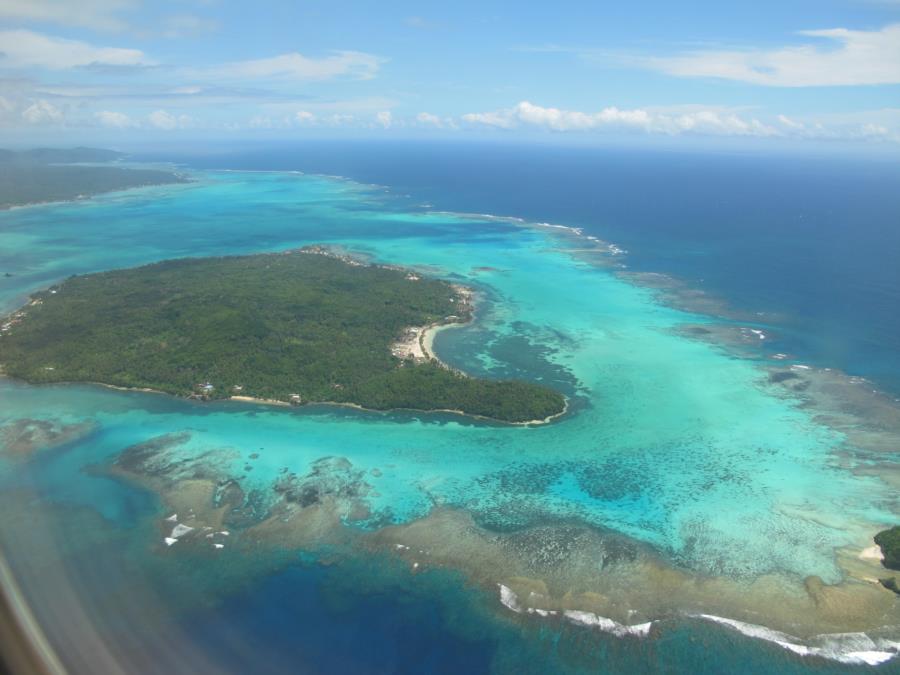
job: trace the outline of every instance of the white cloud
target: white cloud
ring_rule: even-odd
[[[510,110],[504,111],[480,113],[469,113],[462,116],[462,120],[467,123],[484,125],[508,129],[515,126],[514,113]]]
[[[54,37],[26,30],[0,30],[0,67],[38,67],[56,70],[95,65],[116,66],[130,66],[148,64],[141,50],[110,47],[97,47],[84,42]]]
[[[55,106],[44,100],[40,100],[33,103],[23,110],[22,116],[25,121],[30,124],[58,124],[64,121],[64,116],[61,110]]]
[[[271,130],[275,129],[284,130],[289,129],[303,123],[295,116],[286,116],[274,117],[267,115],[255,115],[249,121],[246,126],[252,129],[262,129]],[[235,124],[234,129],[241,128],[241,124]]]
[[[325,118],[326,123],[332,126],[341,126],[353,124],[356,120],[355,116],[351,114],[339,113],[335,113]]]
[[[376,114],[376,122],[384,128],[387,129],[391,127],[393,123],[393,117],[391,111],[381,111]]]
[[[69,0],[0,0],[0,18],[7,20],[49,22],[63,25],[82,27],[100,30],[123,30],[127,24],[115,15],[137,5],[136,0],[80,0],[76,2]]]
[[[557,130],[583,130],[605,125],[616,125],[646,128],[650,122],[649,114],[643,110],[624,111],[614,107],[606,108],[597,113],[586,113],[575,111],[567,111],[554,108],[545,108],[523,100],[511,111],[514,118],[526,123],[544,126]]]
[[[805,126],[804,124],[786,116],[780,113],[777,117],[778,122],[783,126],[789,129],[802,130]]]
[[[185,115],[176,116],[164,110],[156,110],[148,115],[148,122],[154,127],[168,131],[189,126],[191,122],[191,118]]]
[[[843,113],[823,113],[806,120],[788,120],[796,125],[790,127],[791,135],[803,138],[834,140],[842,140],[887,141],[900,142],[900,108],[885,108],[872,110]]]
[[[416,116],[416,120],[419,124],[427,126],[433,126],[441,129],[444,125],[443,120],[436,115],[426,112],[421,112]]]
[[[764,121],[730,108],[702,106],[653,107],[633,109],[605,108],[597,112],[573,111],[540,106],[524,101],[511,108],[481,113],[471,113],[463,116],[461,120],[470,125],[510,129],[534,128],[563,132],[586,132],[623,131],[674,136],[683,135],[694,135],[791,138],[796,139],[885,141],[900,142],[900,109],[885,109],[835,115],[821,115],[807,119],[795,119],[782,114],[774,116],[770,121]]]
[[[524,100],[512,108],[498,111],[465,114],[462,119],[468,123],[509,129],[522,126],[532,126],[558,131],[584,131],[604,129],[630,130],[675,135],[688,132],[719,135],[762,136],[773,136],[779,134],[778,130],[755,119],[746,119],[729,110],[689,108],[664,112],[650,109],[637,109],[625,110],[610,106],[597,112],[572,111],[539,106]]]
[[[217,77],[228,77],[242,79],[279,78],[298,80],[325,80],[340,77],[347,77],[359,79],[371,79],[376,75],[383,60],[379,57],[365,53],[353,51],[340,51],[323,58],[311,58],[295,52],[267,58],[234,62],[207,70],[206,75]]]
[[[734,112],[714,110],[700,110],[692,112],[686,112],[679,115],[649,114],[646,126],[646,131],[672,134],[693,133],[710,135],[767,137],[783,135],[780,131],[771,125],[762,122],[754,118],[747,119]]]
[[[137,123],[124,113],[113,111],[100,111],[95,113],[95,117],[101,125],[109,127],[123,129],[137,126]]]
[[[307,110],[298,110],[284,114],[279,111],[279,107],[263,106],[268,114],[262,114],[256,115],[249,120],[248,127],[255,129],[292,129],[318,126],[322,124],[331,125],[345,125],[357,120],[352,115],[341,116],[336,115],[326,116],[317,115]]]
[[[293,129],[328,126],[371,128],[377,124],[382,124],[377,120],[378,113],[388,111],[396,105],[396,101],[383,97],[370,98],[319,100],[277,100],[259,103],[254,112],[257,121],[252,123],[253,116],[237,123],[238,127],[247,127],[249,123],[255,128],[268,128]],[[392,114],[390,118],[392,125],[399,126],[405,122]],[[269,119],[269,125],[262,122]]]
[[[166,130],[171,130],[178,127],[178,119],[164,110],[157,110],[149,115],[148,118],[149,122],[155,127]]]
[[[874,124],[869,123],[862,126],[861,130],[861,135],[865,137],[891,137],[891,132],[886,126]]]
[[[844,28],[800,31],[801,35],[826,41],[825,45],[810,42],[797,46],[790,46],[772,50],[720,50],[696,51],[669,57],[658,57],[639,59],[638,64],[672,75],[682,77],[706,77],[740,81],[754,84],[786,87],[900,84],[900,22],[872,31],[849,30]]]

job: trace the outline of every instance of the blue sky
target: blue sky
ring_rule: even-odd
[[[233,2],[222,0],[0,0],[0,135],[5,142],[230,138],[253,139],[359,136],[522,137],[564,135],[576,141],[603,138],[739,138],[772,141],[842,141],[892,147],[900,142],[900,0],[828,0],[784,2],[610,2],[559,0],[553,3],[460,0],[450,3],[321,0]]]

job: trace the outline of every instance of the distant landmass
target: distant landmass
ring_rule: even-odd
[[[48,202],[73,200],[112,191],[144,186],[186,182],[185,178],[173,172],[160,170],[132,168],[120,166],[94,166],[93,164],[114,162],[126,156],[122,153],[103,149],[80,147],[69,149],[41,148],[19,151],[0,149],[0,208]]]
[[[524,381],[496,381],[466,376],[440,363],[429,350],[433,331],[445,325],[470,321],[473,313],[470,289],[399,268],[368,264],[324,248],[312,247],[283,253],[167,261],[136,268],[72,277],[63,283],[33,296],[29,304],[0,323],[0,367],[4,373],[33,383],[90,382],[205,399],[240,398],[285,404],[332,402],[378,410],[405,409],[451,411],[515,423],[542,422],[565,411],[565,398],[554,390]]]
[[[113,150],[85,147],[77,147],[75,148],[36,148],[17,151],[5,149],[0,149],[0,162],[31,163],[41,163],[45,164],[58,163],[66,164],[79,163],[93,163],[110,162],[122,159],[128,155]]]

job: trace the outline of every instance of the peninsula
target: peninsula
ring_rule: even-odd
[[[468,321],[472,316],[471,292],[466,288],[395,267],[368,264],[317,246],[285,252],[227,257],[171,260],[135,268],[72,277],[63,283],[34,295],[27,305],[0,322],[0,371],[32,383],[85,382],[150,390],[203,399],[240,398],[287,404],[339,403],[377,410],[403,409],[452,411],[512,423],[531,423],[549,419],[565,411],[565,397],[553,390],[533,383],[472,378],[440,364],[430,353],[428,332],[443,325]]]
[[[187,182],[186,178],[170,171],[122,166],[114,163],[126,158],[124,154],[113,151],[91,148],[53,149],[43,148],[16,152],[0,148],[0,209],[40,203],[81,199],[106,192],[145,186]]]

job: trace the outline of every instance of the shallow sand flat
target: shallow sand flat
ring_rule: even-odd
[[[67,423],[54,420],[24,418],[0,425],[0,452],[9,458],[18,459],[26,459],[36,452],[64,444],[85,436],[95,430],[95,426],[89,421]]]
[[[767,575],[751,581],[701,576],[669,566],[646,547],[613,534],[607,534],[573,523],[554,523],[503,535],[480,528],[467,513],[456,510],[436,510],[421,520],[368,532],[347,527],[347,521],[365,519],[369,514],[352,499],[343,499],[337,491],[306,507],[285,503],[276,506],[267,518],[243,530],[234,531],[228,545],[237,551],[295,548],[299,550],[329,550],[328,556],[365,556],[367,551],[401,558],[416,572],[441,567],[462,571],[469,582],[488,590],[502,586],[515,595],[515,608],[526,614],[546,617],[571,612],[588,612],[627,626],[686,615],[709,615],[758,624],[805,639],[827,634],[873,631],[900,621],[895,595],[877,584],[854,580],[826,586],[816,576],[801,580],[779,575]],[[188,481],[162,493],[168,507],[190,514],[191,522],[222,526],[223,509],[210,508],[213,484]],[[598,570],[596,560],[604,560],[603,570]],[[204,539],[194,539],[194,545],[204,545]]]
[[[825,634],[873,631],[900,621],[895,595],[870,576],[879,570],[872,560],[846,555],[839,559],[849,579],[836,584],[825,584],[816,575],[801,579],[781,574],[767,574],[749,580],[698,574],[672,566],[646,546],[617,534],[583,526],[576,520],[551,522],[501,534],[479,526],[470,514],[458,509],[434,509],[426,516],[404,525],[383,526],[374,530],[354,528],[372,517],[366,501],[372,492],[373,474],[358,471],[344,458],[322,458],[307,476],[282,478],[265,510],[235,529],[229,510],[243,506],[243,498],[216,506],[216,494],[226,482],[208,458],[194,462],[187,473],[208,475],[205,479],[168,480],[168,473],[128,472],[128,478],[158,490],[172,515],[159,524],[165,528],[182,521],[198,531],[186,540],[188,546],[207,547],[212,543],[201,537],[207,528],[213,532],[229,530],[228,551],[264,553],[285,549],[329,551],[328,556],[357,556],[372,552],[401,558],[416,572],[439,567],[462,571],[470,582],[488,590],[502,586],[514,594],[516,610],[539,616],[584,611],[627,626],[685,615],[708,615],[761,625],[807,640]],[[171,471],[183,474],[186,468],[163,457],[179,446],[181,438],[151,446],[160,456],[145,455],[143,467],[174,467]]]

